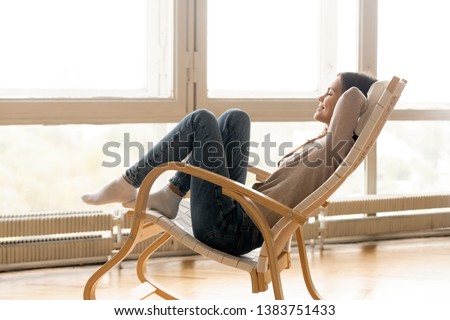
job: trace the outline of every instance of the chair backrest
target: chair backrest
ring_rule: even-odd
[[[347,155],[331,177],[322,185],[296,206],[294,209],[302,218],[306,219],[313,214],[315,214],[320,207],[338,188],[346,179],[361,163],[365,158],[374,144],[379,134],[400,96],[402,91],[406,84],[406,80],[401,80],[397,77],[393,77],[385,88],[376,83],[374,89],[369,93],[366,112],[362,116],[354,133],[360,133],[358,138]],[[373,104],[374,99],[378,102]],[[382,90],[381,96],[378,93]]]
[[[361,111],[360,117],[354,131],[357,136],[360,136],[363,129],[369,120],[372,113],[384,91],[385,91],[389,84],[389,81],[376,81],[370,88],[367,94],[367,99],[365,107]]]

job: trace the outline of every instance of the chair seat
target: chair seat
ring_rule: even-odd
[[[193,232],[192,228],[191,219],[190,200],[187,198],[181,201],[177,217],[173,219],[169,219],[157,211],[153,210],[147,210],[146,215],[146,221],[154,223],[170,234],[177,240],[188,248],[201,255],[234,268],[236,268],[250,272],[257,269],[259,255],[260,249],[256,249],[247,254],[239,256],[234,256],[212,248],[204,244],[193,236]]]

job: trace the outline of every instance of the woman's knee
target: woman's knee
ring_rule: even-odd
[[[249,116],[248,113],[240,109],[235,108],[227,110],[225,113],[222,114],[221,118],[223,118],[225,122],[231,123],[236,126],[243,128],[245,128],[249,126],[251,121]]]
[[[200,109],[193,111],[192,114],[191,114],[194,119],[203,121],[204,122],[217,122],[217,119],[215,115],[211,111],[204,109]]]
[[[193,110],[192,114],[197,116],[200,117],[215,117],[214,113],[206,109],[198,109],[194,111]]]

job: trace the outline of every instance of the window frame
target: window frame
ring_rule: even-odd
[[[241,108],[247,111],[254,121],[310,121],[317,106],[317,98],[297,99],[220,99],[207,97],[206,58],[207,0],[174,1],[174,97],[166,99],[113,98],[91,99],[0,99],[0,125],[21,124],[101,124],[158,122],[175,122],[194,109],[207,108],[218,115],[232,106]],[[378,0],[359,0],[359,35],[358,70],[377,74],[377,20]],[[450,109],[416,109],[395,109],[390,119],[396,121],[433,120],[450,120]],[[337,70],[327,70],[324,61],[330,58],[323,56],[321,63],[322,76],[331,79]],[[325,7],[331,8],[335,6],[336,0],[321,0]],[[328,32],[326,26],[322,26],[322,32]],[[329,15],[332,9],[321,12]]]
[[[45,125],[62,124],[99,124],[176,122],[194,109],[207,108],[217,114],[221,114],[230,107],[240,107],[249,113],[253,121],[310,121],[317,106],[317,98],[303,99],[213,99],[207,97],[206,61],[207,57],[206,47],[207,9],[207,0],[190,0],[180,1],[174,0],[174,97],[169,99],[0,99],[0,125],[14,125],[41,124]],[[378,0],[359,0],[359,17],[358,70],[377,74],[377,50]],[[390,121],[441,120],[450,120],[450,109],[397,109],[390,116]],[[365,193],[376,193],[377,165],[376,147],[375,145],[365,162]],[[337,0],[319,0],[332,7]],[[328,57],[322,57],[321,71],[326,71],[324,63]],[[328,74],[334,76],[336,70],[332,70]],[[321,14],[330,14],[331,9]]]

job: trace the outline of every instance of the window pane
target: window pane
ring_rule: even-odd
[[[227,1],[208,1],[208,63],[207,78],[208,96],[212,98],[290,98],[315,97],[317,93],[327,87],[329,81],[334,78],[337,72],[346,71],[355,71],[357,67],[357,0],[329,2],[298,0],[227,0]],[[326,4],[321,8],[321,2]]]
[[[224,1],[208,1],[208,97],[285,97],[298,96],[301,92],[317,90],[319,61],[319,1],[277,0],[228,0]]]
[[[0,40],[2,47],[0,54],[0,98],[42,98],[65,97],[71,98],[112,97],[171,97],[173,89],[173,1],[151,0],[39,0],[0,1]]]
[[[438,108],[450,105],[450,98],[448,94],[448,75],[450,71],[450,66],[447,62],[450,55],[450,48],[446,41],[450,27],[450,19],[448,19],[448,2],[440,0],[415,1],[405,0],[379,0],[378,49],[378,75],[380,79],[390,79],[394,74],[408,80],[408,84],[402,96],[399,107],[407,105],[409,107],[425,107]]]
[[[2,195],[0,206],[0,214],[8,214],[47,211],[93,210],[94,209],[109,210],[121,208],[120,204],[105,205],[98,208],[84,204],[79,198],[82,193],[94,191],[116,177],[122,174],[129,166],[133,164],[171,129],[175,124],[155,124],[92,125],[34,126],[0,126],[1,143],[0,165],[0,188]],[[156,188],[162,187],[168,179],[157,180]]]
[[[449,192],[450,168],[448,164],[450,160],[450,147],[448,140],[450,129],[447,122],[429,122],[420,121],[416,122],[388,122],[382,132],[378,140],[378,193],[397,193],[443,192]]]

